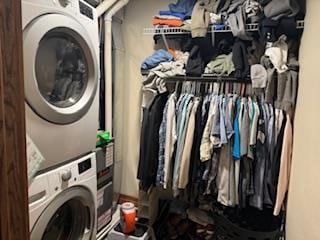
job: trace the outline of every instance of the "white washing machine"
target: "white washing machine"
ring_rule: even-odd
[[[98,24],[95,9],[83,1],[79,0],[22,0],[23,35],[25,92],[26,102],[26,124],[27,132],[46,159],[40,169],[43,172],[58,166],[67,161],[90,152],[95,148],[96,134],[98,128],[99,104],[98,94],[99,82],[99,49]]]
[[[66,239],[77,240],[91,240],[96,239],[96,208],[97,196],[96,161],[95,154],[93,153],[60,167],[37,176],[29,187],[29,211],[31,240],[62,240]]]

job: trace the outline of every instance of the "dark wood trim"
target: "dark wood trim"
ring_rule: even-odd
[[[120,194],[118,203],[121,204],[125,202],[131,202],[135,204],[135,206],[138,206],[138,199],[134,197],[129,196],[121,194]]]
[[[25,148],[25,119],[24,96],[23,73],[22,42],[21,5],[21,0],[0,0],[0,217],[0,240],[29,240],[28,203],[27,162]]]

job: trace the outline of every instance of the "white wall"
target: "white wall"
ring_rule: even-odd
[[[320,81],[320,31],[319,27],[320,17],[320,0],[307,0],[307,13],[305,21],[305,27],[300,50],[300,82],[294,126],[294,144],[291,177],[289,192],[287,215],[287,240],[316,240],[320,239],[320,188],[319,184],[320,174]]]
[[[122,162],[122,169],[121,194],[138,197],[138,182],[136,178],[139,158],[140,124],[140,109],[141,93],[140,93],[142,78],[140,72],[140,66],[142,61],[153,52],[153,48],[154,44],[152,35],[146,36],[142,34],[143,28],[147,26],[151,26],[152,17],[161,9],[166,10],[170,0],[131,0],[125,9],[125,16],[122,25],[122,35],[124,43],[124,52],[117,54],[116,62],[117,66],[115,83],[114,104],[115,102],[114,115],[114,132],[116,143],[115,159]]]

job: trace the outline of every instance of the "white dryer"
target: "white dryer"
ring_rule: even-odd
[[[46,160],[40,169],[42,170],[58,166],[67,161],[90,152],[95,148],[96,134],[98,128],[99,104],[98,94],[99,82],[99,49],[98,24],[95,9],[81,0],[22,0],[23,39],[25,92],[26,102],[26,124],[27,132],[39,149]]]
[[[55,240],[72,239],[91,240],[96,239],[96,208],[97,196],[96,161],[95,154],[93,153],[60,167],[37,176],[29,187],[29,211],[31,240]]]

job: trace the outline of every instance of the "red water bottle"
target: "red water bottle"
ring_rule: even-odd
[[[121,205],[121,222],[122,232],[125,234],[129,234],[133,232],[134,232],[135,228],[136,218],[136,210],[134,204],[130,202],[126,202]]]

